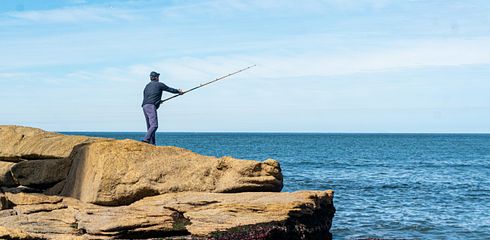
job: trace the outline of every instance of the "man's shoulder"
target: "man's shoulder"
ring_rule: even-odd
[[[167,85],[162,82],[158,82],[158,86],[163,90],[165,90],[167,87]]]
[[[162,83],[161,82],[151,81],[145,86],[157,86],[157,87],[162,85]]]
[[[145,88],[158,89],[163,90],[167,87],[164,83],[155,81],[152,81],[148,83]]]
[[[157,81],[150,81],[147,85],[157,86],[161,86],[166,85],[164,83]]]

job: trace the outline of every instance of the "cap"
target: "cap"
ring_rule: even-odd
[[[158,73],[154,71],[153,70],[150,74],[150,77],[157,77],[161,74],[159,73]]]

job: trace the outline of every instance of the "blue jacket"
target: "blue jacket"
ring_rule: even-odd
[[[146,104],[154,104],[158,110],[162,96],[162,92],[165,91],[177,94],[180,92],[176,89],[169,87],[163,83],[156,81],[151,81],[151,82],[147,84],[145,88],[143,93],[144,97],[143,101],[142,106]]]

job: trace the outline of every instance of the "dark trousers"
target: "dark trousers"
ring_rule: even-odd
[[[158,127],[158,123],[157,110],[155,105],[151,104],[147,104],[143,105],[143,111],[145,116],[147,127],[147,133],[144,138],[143,140],[148,142],[154,145],[156,145],[156,140],[155,135]]]

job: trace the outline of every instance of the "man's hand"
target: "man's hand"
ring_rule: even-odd
[[[183,89],[178,89],[179,93],[179,95],[183,95],[185,93],[181,90]]]

